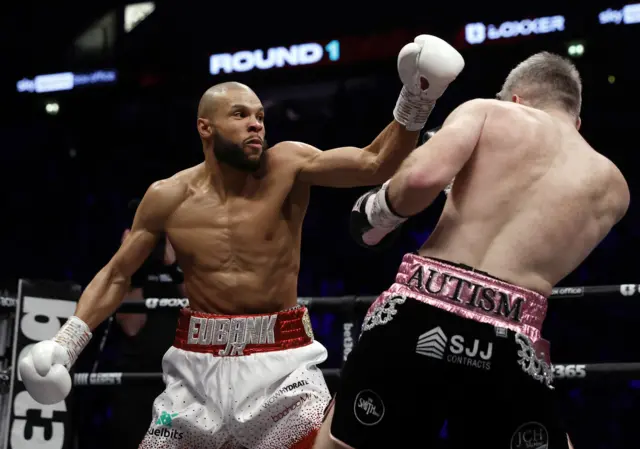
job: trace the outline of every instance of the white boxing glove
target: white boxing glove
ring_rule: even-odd
[[[462,55],[449,44],[440,38],[429,35],[420,35],[415,38],[413,42],[406,45],[401,49],[398,58],[398,70],[400,78],[404,85],[397,102],[394,111],[395,120],[411,131],[422,130],[437,100],[444,92],[450,83],[457,77],[464,67],[465,63]]]
[[[82,350],[88,343],[92,335],[87,324],[78,317],[72,316],[61,328],[53,339],[42,341],[34,345],[24,358],[19,361],[18,368],[21,379],[32,398],[42,404],[48,405],[58,403],[65,399],[71,389],[72,383],[69,370]]]

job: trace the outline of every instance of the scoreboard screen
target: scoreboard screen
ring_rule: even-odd
[[[237,73],[243,73],[260,70],[269,70],[286,67],[320,65],[346,66],[359,62],[365,62],[395,58],[401,48],[413,38],[412,32],[408,30],[399,30],[394,32],[365,36],[357,36],[325,41],[314,41],[285,46],[244,50],[231,53],[212,54],[209,59],[209,74],[214,75]]]

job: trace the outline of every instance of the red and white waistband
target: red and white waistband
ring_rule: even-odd
[[[306,346],[314,341],[311,323],[308,311],[305,307],[296,307],[287,310],[271,314],[241,315],[220,315],[194,311],[188,308],[183,308],[180,312],[174,343],[174,347],[188,351],[204,353],[209,353],[215,356],[241,356],[255,353],[276,351]]]

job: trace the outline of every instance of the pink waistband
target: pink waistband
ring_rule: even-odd
[[[547,299],[539,293],[513,285],[484,274],[413,254],[405,254],[394,283],[387,293],[403,295],[445,310],[465,318],[506,328],[527,335],[534,341],[538,340],[547,309]]]

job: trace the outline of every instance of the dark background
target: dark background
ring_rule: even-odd
[[[438,103],[426,128],[438,126],[457,104],[475,97],[493,97],[511,68],[536,51],[547,50],[566,55],[568,46],[578,41],[584,45],[584,55],[574,59],[584,79],[582,134],[592,145],[619,166],[630,185],[632,200],[628,214],[579,268],[559,285],[601,285],[638,282],[633,256],[638,252],[638,210],[635,206],[638,114],[638,48],[640,24],[599,24],[598,13],[608,8],[621,9],[621,2],[517,2],[365,4],[329,2],[267,4],[159,1],[154,12],[129,33],[124,33],[122,2],[44,2],[7,3],[0,18],[0,48],[3,60],[0,76],[0,186],[3,192],[1,279],[12,284],[20,277],[76,281],[84,286],[118,248],[123,229],[130,225],[129,201],[142,195],[150,183],[201,161],[202,154],[195,126],[196,105],[204,89],[223,80],[237,80],[251,85],[266,104],[267,137],[271,145],[283,140],[301,140],[323,149],[347,145],[366,146],[392,118],[392,111],[400,86],[394,63],[398,49],[419,33],[435,34],[456,46],[466,59],[466,68]],[[377,294],[391,282],[403,253],[415,249],[429,234],[440,213],[443,199],[405,225],[400,243],[381,255],[365,251],[350,240],[347,231],[349,209],[363,189],[314,188],[303,234],[303,252],[299,296],[330,296],[348,294]],[[636,361],[639,340],[637,296],[626,297],[552,301],[545,331],[552,343],[554,360],[562,362]],[[560,391],[576,448],[637,448],[638,391],[633,382],[613,380]],[[210,54],[310,42],[325,44],[334,39],[341,41],[341,59],[335,62],[216,76],[208,74]],[[566,17],[566,29],[562,32],[501,39],[472,46],[464,42],[464,25],[470,22],[499,23],[558,14]],[[41,74],[71,71],[84,73],[103,69],[118,70],[118,82],[110,85],[80,87],[71,91],[44,94],[16,92],[16,81]],[[334,316],[314,316],[314,324],[330,350],[338,347],[342,329]],[[95,47],[83,49],[78,38],[91,31]],[[58,102],[58,115],[46,114],[46,103]]]

